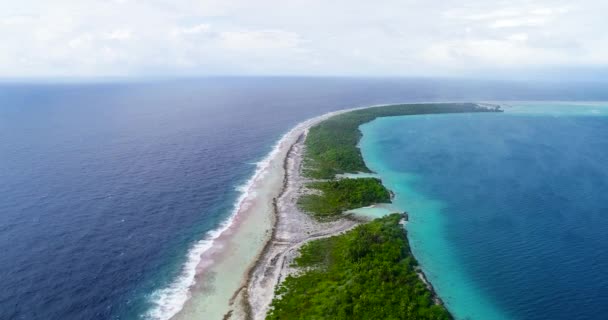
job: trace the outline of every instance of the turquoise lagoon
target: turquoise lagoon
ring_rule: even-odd
[[[597,319],[600,314],[608,314],[608,274],[602,271],[608,269],[608,201],[605,196],[608,191],[608,135],[608,103],[511,103],[501,114],[460,114],[426,115],[380,118],[361,126],[363,136],[359,144],[366,163],[396,195],[391,209],[407,211],[411,217],[407,227],[412,249],[427,276],[448,308],[457,319],[485,320],[516,319]],[[373,217],[392,211],[381,208],[362,208],[360,213]]]

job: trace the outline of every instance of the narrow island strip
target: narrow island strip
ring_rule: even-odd
[[[291,147],[283,164],[285,172],[282,190],[274,201],[274,224],[271,236],[255,264],[249,271],[244,288],[243,311],[246,319],[453,319],[424,276],[411,252],[403,224],[407,217],[407,213],[396,213],[371,221],[346,213],[348,210],[391,201],[392,194],[379,179],[372,177],[352,178],[339,176],[351,173],[372,173],[364,161],[358,146],[361,135],[358,127],[379,117],[445,113],[500,112],[500,106],[469,103],[439,103],[435,104],[403,104],[356,109],[335,115],[305,130]]]

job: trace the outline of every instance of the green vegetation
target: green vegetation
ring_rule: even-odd
[[[361,137],[359,126],[380,117],[420,114],[472,112],[495,111],[481,108],[471,103],[452,103],[450,104],[417,104],[395,105],[363,109],[348,112],[328,119],[311,128],[305,141],[306,149],[303,174],[314,179],[330,179],[330,181],[309,183],[308,187],[320,191],[319,194],[303,195],[298,202],[301,208],[319,218],[336,217],[346,210],[382,202],[390,202],[390,194],[378,179],[345,179],[335,180],[335,174],[342,173],[371,172],[365,164],[359,149],[357,145]]]
[[[278,287],[267,319],[398,319],[435,320],[452,319],[445,307],[434,303],[432,294],[418,276],[415,269],[417,263],[411,253],[404,229],[399,223],[402,215],[394,214],[359,226],[345,234],[311,242],[302,247],[294,265],[302,271],[297,275],[290,276]],[[307,137],[304,174],[310,178],[326,180],[309,183],[308,187],[316,190],[319,194],[304,195],[297,201],[301,208],[319,218],[334,217],[349,209],[390,201],[390,193],[377,178],[336,179],[335,174],[343,173],[370,172],[364,162],[357,144],[361,136],[359,126],[378,117],[420,114],[499,111],[481,108],[474,104],[433,104],[397,105],[357,110],[332,117],[311,128]]]
[[[382,184],[380,180],[375,178],[362,178],[358,179],[343,179],[309,183],[308,187],[321,191],[321,194],[310,194],[302,196],[298,202],[301,208],[319,218],[324,217],[339,215],[346,210],[367,206],[375,203],[386,202],[390,202],[390,193]]]
[[[295,266],[301,268],[302,273],[296,276],[289,276],[278,288],[267,319],[395,319],[452,319],[444,307],[433,303],[431,293],[417,275],[415,269],[417,263],[411,254],[405,232],[399,222],[403,215],[393,214],[357,227],[345,234],[311,242],[302,247],[300,257],[295,260]]]
[[[496,111],[481,108],[471,103],[451,103],[447,104],[418,104],[394,105],[356,110],[336,116],[324,121],[310,129],[306,142],[305,175],[311,178],[322,179],[333,179],[336,174],[343,173],[370,172],[364,162],[359,149],[357,145],[361,136],[359,129],[360,125],[381,117],[422,114],[447,113],[478,112]]]

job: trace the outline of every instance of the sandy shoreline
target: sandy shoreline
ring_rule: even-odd
[[[296,204],[298,198],[305,190],[304,184],[307,181],[301,174],[305,138],[308,131],[304,131],[292,146],[285,160],[284,165],[286,174],[282,190],[275,203],[275,225],[273,234],[255,265],[251,270],[246,287],[246,299],[242,302],[246,313],[246,319],[264,319],[274,295],[275,286],[295,271],[290,266],[293,259],[298,253],[299,248],[304,244],[313,240],[335,235],[351,229],[359,223],[354,219],[343,218],[328,222],[319,222],[299,209]]]
[[[299,168],[304,138],[309,128],[326,119],[335,115],[352,110],[348,109],[329,113],[304,121],[285,134],[276,144],[267,157],[258,163],[256,172],[243,188],[243,192],[236,203],[232,214],[220,227],[207,233],[205,238],[191,248],[181,274],[170,286],[155,293],[155,307],[146,314],[147,318],[156,319],[245,319],[253,317],[263,318],[264,314],[260,313],[272,299],[274,292],[274,285],[270,286],[266,277],[259,278],[258,269],[265,264],[267,255],[276,251],[277,239],[286,239],[293,244],[292,239],[300,240],[306,235],[295,232],[300,227],[317,236],[318,224],[305,214],[300,212],[295,220],[287,220],[291,215],[292,209],[296,208],[292,190],[295,185],[301,186],[303,182],[299,177]],[[249,286],[253,283],[262,284],[261,290],[255,286]],[[296,230],[289,230],[290,226],[294,226]]]

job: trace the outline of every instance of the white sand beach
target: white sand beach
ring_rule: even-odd
[[[233,214],[221,227],[207,234],[205,238],[191,248],[187,262],[184,266],[180,277],[170,287],[158,292],[158,304],[148,315],[155,319],[228,319],[263,318],[274,293],[274,286],[284,273],[277,267],[277,258],[283,265],[288,254],[296,252],[296,248],[305,240],[330,234],[353,227],[354,222],[341,221],[321,226],[304,213],[299,212],[295,204],[296,196],[303,183],[299,175],[304,137],[310,127],[330,117],[348,110],[330,113],[302,122],[282,137],[268,156],[258,163],[256,172],[243,188],[243,193],[236,203]]]

